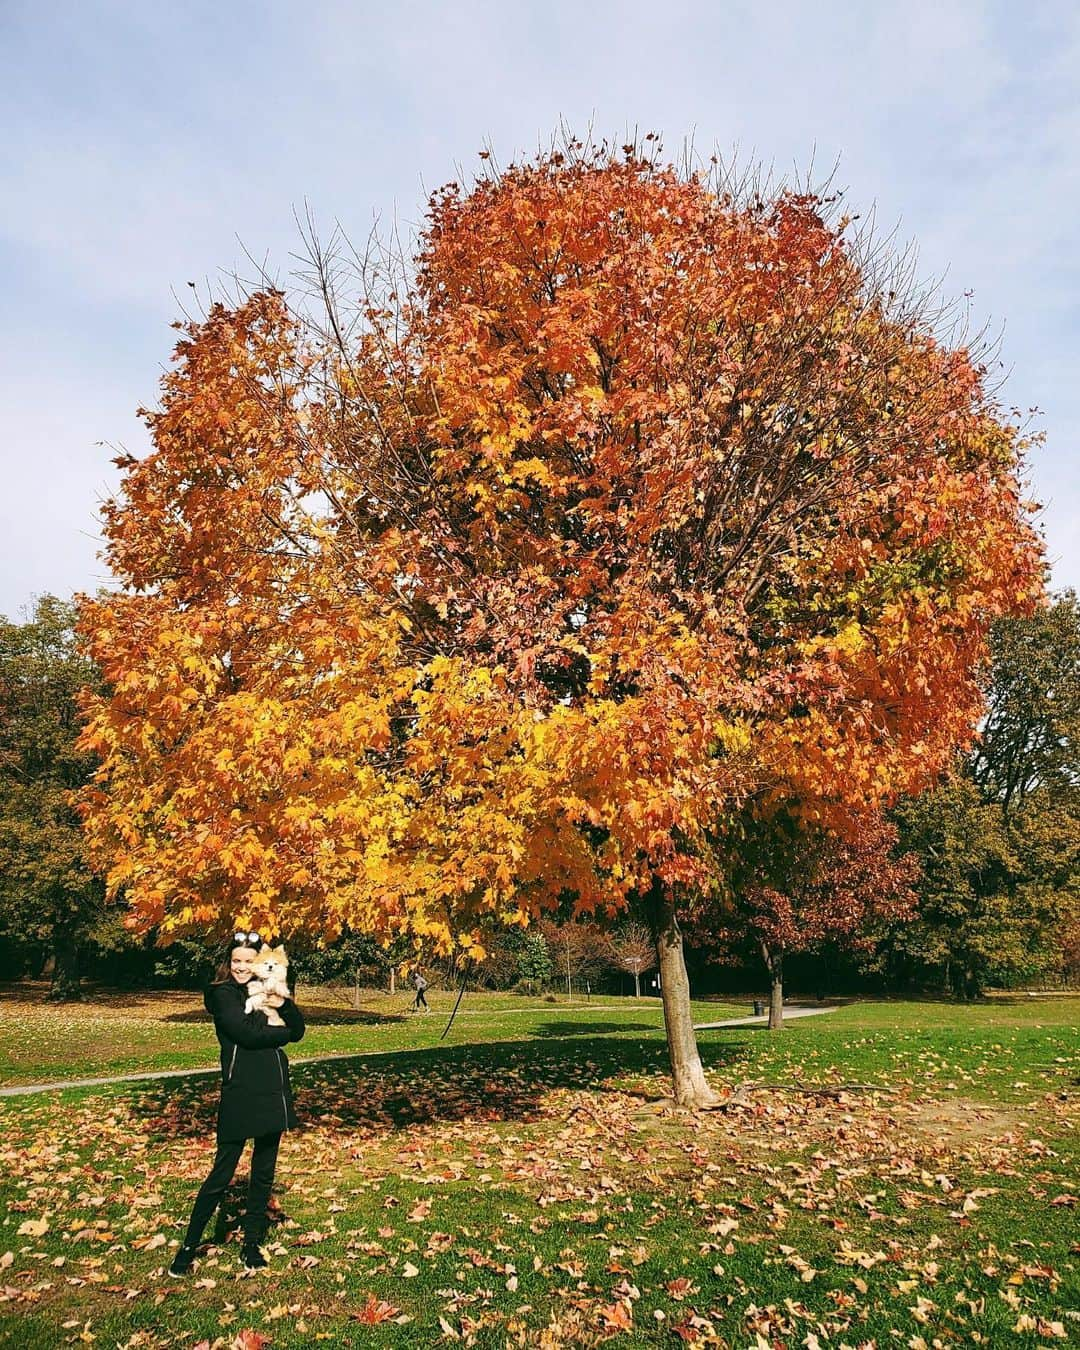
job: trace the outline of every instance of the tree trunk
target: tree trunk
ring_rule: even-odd
[[[705,1079],[693,1028],[689,984],[684,957],[682,936],[673,902],[656,892],[654,922],[666,1034],[676,1102],[684,1107],[705,1107],[717,1104],[719,1099]]]
[[[762,954],[769,972],[771,984],[770,991],[768,1030],[775,1031],[782,1029],[783,1021],[783,953],[770,950],[766,944],[762,943]]]
[[[360,992],[360,973],[358,967],[354,972],[353,1001],[353,1010],[359,1010],[361,1005]]]
[[[58,923],[54,931],[54,962],[51,985],[48,997],[49,1002],[81,1001],[82,997],[80,978],[78,945],[67,923]]]
[[[390,984],[389,991],[391,995],[396,995],[396,967],[391,963],[389,974]]]
[[[571,964],[570,963],[570,945],[568,937],[566,940],[566,972],[567,992],[568,1000],[572,1000]]]
[[[640,987],[640,973],[635,969],[633,973],[635,984],[635,998],[641,998]]]

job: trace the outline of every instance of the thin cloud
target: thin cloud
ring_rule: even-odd
[[[0,147],[0,186],[11,205],[0,225],[6,305],[0,340],[6,419],[5,503],[0,508],[0,612],[15,613],[33,592],[93,587],[102,574],[93,557],[96,501],[112,481],[108,452],[94,442],[139,438],[134,408],[152,401],[174,337],[167,327],[189,282],[251,272],[244,246],[285,278],[298,242],[292,211],[308,202],[325,225],[337,220],[361,239],[376,216],[410,230],[421,217],[426,189],[474,169],[476,151],[489,143],[502,163],[546,145],[560,122],[619,140],[634,129],[661,131],[673,156],[689,134],[705,155],[716,145],[786,170],[834,166],[855,210],[875,206],[881,227],[918,241],[923,275],[946,275],[946,292],[970,297],[972,324],[1004,325],[1005,401],[1042,408],[1048,443],[1032,457],[1033,491],[1050,503],[1044,519],[1058,584],[1080,584],[1080,496],[1073,447],[1080,433],[1077,218],[1080,213],[1080,9],[1052,2],[1020,12],[988,3],[784,4],[629,3],[501,5],[485,0],[376,7],[316,0],[305,6],[234,5],[45,7],[8,0],[0,25],[9,70],[0,97],[8,133]]]

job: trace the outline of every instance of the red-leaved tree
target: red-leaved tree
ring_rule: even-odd
[[[784,962],[789,955],[819,951],[832,945],[855,949],[871,947],[881,924],[910,916],[914,912],[919,864],[915,855],[899,853],[897,828],[876,810],[849,819],[843,832],[811,827],[785,811],[749,824],[726,873],[730,886],[719,913],[698,915],[698,928],[703,944],[733,957],[761,957],[770,980],[769,1030],[782,1027]]]

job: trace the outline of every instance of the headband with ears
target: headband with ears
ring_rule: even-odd
[[[230,945],[230,951],[240,948],[252,948],[257,950],[263,945],[263,939],[257,931],[251,930],[237,930],[233,935]]]

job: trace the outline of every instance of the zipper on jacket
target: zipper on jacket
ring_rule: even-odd
[[[288,1115],[288,1110],[285,1091],[284,1074],[282,1064],[282,1051],[277,1047],[278,1066],[281,1085],[281,1093],[283,1105],[284,1121],[284,1130],[289,1130]]]
[[[235,1068],[235,1064],[237,1053],[237,1046],[234,1044],[233,1050],[228,1073],[225,1079],[226,1083],[230,1082]]]

